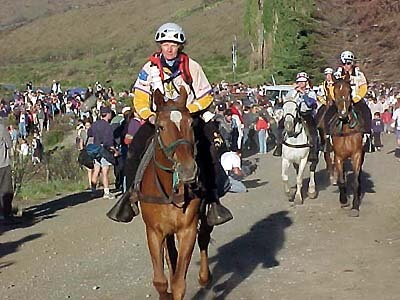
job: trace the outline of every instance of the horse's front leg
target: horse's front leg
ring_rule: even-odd
[[[148,246],[152,262],[153,268],[153,284],[156,290],[158,291],[160,300],[170,300],[171,296],[168,292],[168,281],[164,273],[164,269],[163,248],[164,238],[160,232],[158,232],[152,228],[146,227],[147,238],[148,242]]]
[[[209,269],[208,258],[208,248],[210,241],[211,237],[211,233],[214,227],[207,225],[206,215],[204,214],[201,218],[199,231],[198,234],[198,244],[200,251],[200,268],[198,278],[199,284],[203,287],[207,285],[212,280],[211,274]]]
[[[338,183],[340,195],[339,197],[341,205],[342,208],[346,207],[350,206],[349,205],[346,193],[346,185],[344,175],[344,162],[342,158],[341,158],[337,155],[335,155],[335,167],[338,173]]]
[[[310,166],[310,175],[309,180],[308,191],[307,193],[309,198],[311,199],[315,199],[317,195],[316,188],[315,177],[315,173],[318,162],[318,160],[313,162],[312,162]]]
[[[299,166],[296,179],[297,187],[294,202],[295,200],[295,204],[303,204],[303,200],[301,192],[302,186],[303,174],[307,163],[308,155],[306,157],[301,160]]]
[[[324,152],[324,156],[326,164],[326,168],[328,172],[329,176],[329,177],[331,184],[335,185],[337,183],[335,179],[334,172],[334,165],[333,161],[331,157],[331,153],[329,152]]]
[[[179,244],[178,251],[178,258],[176,271],[174,275],[171,283],[171,287],[173,298],[173,300],[183,300],[185,295],[186,287],[186,276],[192,255],[196,239],[197,231],[197,226],[198,218],[195,218],[194,224],[180,230],[177,234],[178,244]]]
[[[288,179],[289,181],[288,174],[288,170],[290,166],[290,162],[286,158],[282,158],[282,179],[283,183],[284,191],[287,197],[290,199],[291,197],[290,193],[290,189]]]
[[[358,217],[359,215],[359,211],[361,192],[361,173],[362,157],[362,153],[358,153],[354,155],[353,154],[352,161],[354,176],[353,189],[353,199],[352,208],[350,212],[350,216],[354,217]]]

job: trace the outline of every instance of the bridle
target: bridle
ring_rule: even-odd
[[[299,123],[300,119],[298,112],[299,108],[297,102],[293,100],[288,100],[283,103],[282,108],[286,105],[284,104],[293,103],[296,107],[296,114],[294,115],[293,113],[289,112],[285,112],[283,117],[285,122],[287,117],[289,117],[293,118],[293,124],[295,130],[297,124]],[[296,138],[301,132],[301,128],[299,132],[294,132],[294,134],[292,135],[290,135],[290,137],[294,137]]]
[[[169,173],[172,173],[173,179],[172,189],[169,195],[165,190],[156,171],[155,173],[154,171],[155,181],[158,189],[165,199],[169,199],[175,205],[176,205],[172,200],[174,192],[177,190],[180,181],[179,176],[177,169],[180,163],[173,157],[177,147],[181,145],[189,145],[195,159],[196,153],[196,149],[195,144],[191,141],[187,139],[182,138],[178,139],[171,143],[167,145],[162,141],[161,132],[165,129],[156,122],[155,138],[154,147],[152,160],[153,162],[153,167]],[[171,166],[167,166],[159,162],[156,158],[156,147],[158,146],[167,159],[171,164]],[[170,106],[157,108],[157,112],[170,111],[177,111],[182,112],[186,111],[186,109]]]

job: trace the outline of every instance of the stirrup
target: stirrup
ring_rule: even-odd
[[[233,216],[229,209],[225,207],[221,204],[216,202],[212,202],[214,203],[211,203],[208,209],[207,218],[207,224],[210,226],[214,226],[223,224],[233,219]]]

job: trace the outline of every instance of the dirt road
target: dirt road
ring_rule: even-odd
[[[385,150],[368,155],[364,169],[363,188],[366,193],[362,202],[359,218],[350,218],[339,206],[337,187],[328,185],[327,176],[323,171],[319,171],[316,177],[319,196],[314,200],[306,199],[303,206],[291,207],[284,196],[280,179],[280,160],[271,156],[255,156],[260,158],[258,171],[246,180],[250,191],[245,194],[229,194],[223,201],[233,211],[235,219],[228,224],[217,227],[213,234],[213,242],[210,248],[211,269],[214,277],[211,288],[202,291],[196,281],[199,258],[196,248],[188,274],[187,299],[298,299],[332,299],[373,300],[400,299],[400,257],[400,163],[388,152],[394,148],[393,136],[384,138]],[[136,218],[131,224],[117,224],[107,219],[104,214],[113,203],[102,198],[90,200],[87,194],[82,193],[29,207],[26,212],[35,218],[30,221],[26,220],[19,228],[0,227],[0,299],[122,299],[158,299],[152,285],[152,272],[141,218]]]

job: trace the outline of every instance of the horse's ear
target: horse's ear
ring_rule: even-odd
[[[347,72],[345,75],[344,79],[343,77],[344,81],[345,81],[349,83],[350,83],[350,74]]]
[[[161,106],[164,101],[164,96],[160,90],[158,89],[156,89],[153,94],[153,100],[156,105],[157,106]]]
[[[178,102],[181,106],[186,106],[186,101],[188,96],[187,93],[186,88],[183,86],[181,86],[179,91],[180,95]]]

